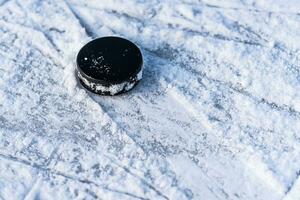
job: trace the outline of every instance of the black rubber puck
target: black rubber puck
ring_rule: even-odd
[[[143,61],[141,52],[135,44],[125,39],[118,37],[103,37],[91,41],[81,48],[77,56],[77,73],[79,81],[85,88],[94,93],[104,95],[116,95],[130,90],[142,79],[142,69]]]

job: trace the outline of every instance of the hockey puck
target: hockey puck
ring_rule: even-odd
[[[94,93],[104,95],[117,95],[131,90],[142,78],[142,67],[143,63],[142,54],[138,47],[133,43],[123,38],[110,36],[112,37],[103,37],[91,41],[82,47],[77,56],[76,62],[77,64],[77,75],[80,82],[86,89]]]

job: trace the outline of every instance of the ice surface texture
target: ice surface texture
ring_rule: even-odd
[[[0,199],[200,199],[300,199],[300,45],[300,4],[298,0],[284,1],[224,0],[149,0],[64,0],[0,0]],[[144,66],[143,79],[137,87],[127,94],[115,97],[106,97],[89,94],[78,85],[75,76],[75,57],[82,45],[94,38],[108,35],[125,37],[138,44],[144,55]]]

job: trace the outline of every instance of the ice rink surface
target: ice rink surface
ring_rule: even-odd
[[[224,200],[278,199],[289,200],[300,200],[300,1],[293,0],[129,0],[0,0],[0,199],[157,199],[183,200],[187,199]],[[98,96],[85,91],[77,82],[75,76],[75,57],[80,48],[91,39],[109,35],[122,36],[134,42],[141,48],[144,58],[144,70],[143,79],[137,87],[129,93],[113,97]]]

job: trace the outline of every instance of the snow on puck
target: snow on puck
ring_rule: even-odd
[[[142,69],[143,61],[141,52],[135,44],[125,39],[118,37],[103,37],[91,41],[81,48],[77,56],[76,62],[77,64],[77,73],[80,83],[88,90],[94,93],[104,95],[116,95],[130,90],[142,79]]]

